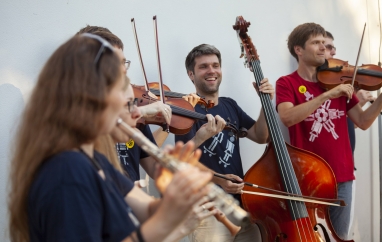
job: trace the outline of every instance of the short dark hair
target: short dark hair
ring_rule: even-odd
[[[326,31],[326,37],[331,39],[334,40],[334,38],[332,34],[328,31]]]
[[[185,63],[186,70],[194,72],[195,62],[195,58],[200,56],[209,55],[216,55],[218,58],[220,66],[221,64],[221,55],[219,50],[215,47],[211,45],[205,44],[201,44],[201,45],[194,47],[189,53],[186,58]]]
[[[296,27],[290,34],[288,38],[288,43],[287,41],[288,48],[292,56],[296,58],[298,62],[298,58],[294,50],[295,45],[296,46],[300,46],[305,49],[305,44],[308,39],[312,36],[322,35],[326,38],[326,32],[324,28],[318,24],[314,23],[305,23]]]
[[[108,29],[103,27],[97,26],[91,26],[87,25],[87,26],[81,29],[80,30],[77,34],[88,33],[94,34],[99,36],[106,40],[107,41],[112,45],[123,50],[124,46],[123,47],[123,43],[120,38],[119,38],[115,35]]]

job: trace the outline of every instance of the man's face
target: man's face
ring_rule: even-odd
[[[194,71],[188,71],[188,74],[191,80],[193,81],[196,88],[196,91],[202,95],[214,94],[218,92],[219,88],[222,78],[222,74],[220,64],[217,56],[213,54],[211,55],[206,55],[195,58],[195,64]]]
[[[295,46],[295,51],[298,56],[299,60],[299,63],[301,63],[308,66],[314,66],[316,67],[321,65],[325,63],[325,39],[322,35],[319,35],[315,36],[310,36],[310,37],[305,43],[305,49],[300,46]]]
[[[336,49],[333,42],[333,39],[326,37],[325,40],[325,48],[326,46],[325,53],[325,59],[329,59],[334,58],[334,56],[336,53]]]

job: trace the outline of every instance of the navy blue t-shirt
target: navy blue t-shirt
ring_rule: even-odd
[[[202,151],[202,155],[199,161],[209,168],[221,174],[234,174],[242,178],[244,177],[242,163],[240,154],[239,139],[229,135],[230,130],[223,130],[223,131],[207,140],[199,147]],[[223,119],[228,120],[233,124],[236,124],[237,128],[243,127],[249,130],[256,122],[242,110],[233,99],[225,97],[219,97],[218,105],[206,110],[199,105],[195,105],[195,111],[204,114],[212,114],[213,116],[220,115]],[[176,141],[182,141],[185,143],[192,139],[201,126],[207,122],[198,120],[193,126],[190,132],[185,135],[178,135],[174,137]],[[239,194],[234,196],[239,200],[240,196]]]
[[[124,169],[132,180],[135,181],[140,179],[139,166],[140,159],[150,156],[145,152],[137,145],[135,144],[134,140],[130,139],[129,143],[116,143],[116,147],[119,159]],[[144,124],[142,127],[139,127],[140,131],[153,143],[156,144],[149,126]]]
[[[66,151],[55,155],[45,161],[39,170],[33,182],[28,195],[28,221],[31,241],[121,241],[136,229],[139,223],[124,199],[125,195],[132,190],[133,184],[129,179],[114,169],[104,156],[96,152],[94,157],[100,164],[105,174],[105,181],[100,177],[90,160],[84,153],[73,151]]]

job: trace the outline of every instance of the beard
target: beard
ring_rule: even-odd
[[[214,93],[218,92],[220,84],[221,84],[221,79],[218,79],[216,83],[213,85],[209,85],[204,81],[199,81],[195,82],[195,84],[197,88],[201,93],[208,94],[216,94]]]

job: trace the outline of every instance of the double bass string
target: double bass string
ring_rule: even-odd
[[[269,129],[271,133],[271,137],[274,141],[277,140],[277,142],[273,142],[275,145],[275,151],[279,161],[280,167],[280,171],[282,175],[284,180],[285,188],[287,192],[301,194],[301,191],[297,182],[297,178],[293,176],[294,172],[290,159],[285,147],[280,144],[284,143],[284,142],[281,136],[281,131],[278,126],[272,107],[271,101],[268,95],[259,92],[259,95],[263,105],[263,109],[266,114],[268,114],[264,116],[268,119],[272,119],[267,122]],[[288,201],[294,217],[294,220],[301,218],[306,218],[310,221],[304,202]],[[260,86],[260,82],[264,77],[261,69],[259,60],[250,60],[250,62],[255,78],[257,85]],[[308,236],[311,242],[312,241],[316,240],[315,236],[310,233],[310,231],[305,231],[304,229],[301,233],[299,226],[296,226],[301,240],[303,236],[306,241]],[[297,213],[298,217],[295,217]]]
[[[264,110],[268,115],[265,116],[272,120],[267,121],[271,134],[271,138],[278,142],[274,142],[275,146],[275,151],[278,158],[281,172],[284,180],[285,188],[289,192],[301,194],[301,192],[298,185],[296,185],[297,179],[292,175],[294,174],[291,166],[291,162],[288,163],[289,157],[285,148],[286,147],[279,146],[284,143],[282,138],[280,136],[281,132],[276,122],[275,116],[273,112],[272,107],[271,101],[269,95],[263,94],[259,94],[262,101]],[[289,204],[294,217],[294,220],[300,218],[304,217],[308,217],[307,211],[305,207],[302,202],[288,201]],[[260,86],[260,82],[264,77],[261,69],[259,59],[251,62],[257,84]],[[310,237],[310,241],[313,241],[313,237],[310,233],[310,231],[307,231],[309,234],[308,236],[305,231],[300,232],[300,228],[301,227],[297,226],[298,233],[299,233],[300,239]],[[297,213],[298,218],[296,216]]]

